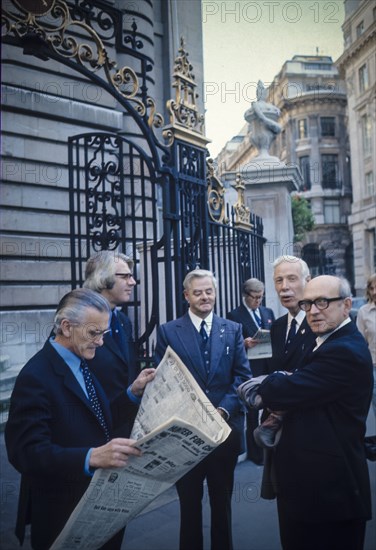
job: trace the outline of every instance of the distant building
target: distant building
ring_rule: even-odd
[[[376,165],[376,30],[376,6],[373,0],[345,0],[345,20],[342,28],[344,36],[344,52],[336,63],[341,76],[346,81],[348,104],[348,130],[350,139],[353,198],[351,213],[348,221],[354,244],[354,262],[355,288],[357,296],[363,294],[367,277],[376,270],[376,187],[375,183]]]
[[[288,165],[298,165],[303,176],[303,186],[298,192],[309,201],[315,218],[315,229],[305,235],[304,240],[296,245],[296,253],[304,258],[310,266],[313,275],[328,273],[347,276],[352,281],[352,242],[347,223],[351,205],[350,153],[346,122],[346,91],[344,82],[340,78],[337,69],[330,56],[311,56],[295,55],[293,59],[285,62],[280,72],[274,79],[268,91],[268,100],[281,110],[282,131],[271,147],[270,154],[279,158]],[[246,124],[238,135],[228,142],[217,158],[219,172],[241,170],[257,153],[250,141],[248,125]]]

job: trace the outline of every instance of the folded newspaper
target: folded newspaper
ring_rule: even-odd
[[[254,347],[247,349],[247,355],[249,359],[255,359],[268,358],[272,356],[272,349],[271,344],[270,331],[265,329],[260,329],[253,335],[252,339],[258,342]],[[252,363],[251,366],[252,369]]]
[[[205,395],[192,375],[172,349],[168,347],[162,360],[158,366],[155,378],[146,387],[130,438],[138,440],[137,446],[142,450],[142,457],[130,457],[125,468],[97,469],[88,488],[68,520],[63,530],[53,544],[50,550],[98,549],[140,512],[154,499],[166,490],[217,447],[227,439],[231,429]]]

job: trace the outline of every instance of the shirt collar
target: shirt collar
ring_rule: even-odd
[[[316,340],[316,346],[314,349],[314,351],[319,347],[334,333],[344,326],[351,322],[351,320],[348,316],[348,318],[344,320],[341,324],[332,331],[323,335],[317,337]]]
[[[255,313],[260,317],[261,317],[260,312],[258,307],[254,309],[254,310],[250,308],[247,304],[245,300],[245,298],[243,298],[243,303],[247,310],[252,316],[254,312]]]
[[[51,337],[49,341],[55,350],[64,361],[67,364],[74,374],[79,372],[81,361],[80,357],[79,357],[67,348],[63,346],[55,341],[54,337]]]
[[[288,311],[288,323],[287,330],[289,330],[291,325],[292,319],[295,318],[297,324],[296,329],[297,330],[299,329],[305,318],[305,313],[303,310],[299,310],[298,314],[294,317]]]
[[[201,325],[203,319],[194,314],[189,308],[188,313],[188,314],[193,324],[198,332],[200,331]],[[206,324],[206,331],[209,335],[210,333],[213,321],[213,312],[211,312],[204,320]]]

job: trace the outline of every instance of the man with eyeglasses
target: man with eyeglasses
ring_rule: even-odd
[[[264,407],[283,412],[283,423],[281,437],[274,451],[275,480],[281,541],[284,550],[363,550],[366,521],[371,518],[371,504],[369,479],[364,447],[366,421],[372,393],[372,361],[366,342],[350,318],[351,302],[350,286],[347,281],[333,276],[325,275],[314,278],[306,284],[303,296],[298,305],[306,313],[307,321],[316,338],[316,346],[301,367],[293,372],[274,372],[263,381],[258,389]]]
[[[243,283],[242,288],[242,304],[238,307],[227,314],[227,318],[241,324],[242,328],[245,348],[248,349],[258,345],[253,337],[259,329],[263,329],[270,330],[272,324],[275,318],[272,309],[262,306],[261,303],[264,296],[264,283],[256,278],[250,278]],[[246,417],[247,421],[246,437],[247,447],[247,458],[255,463],[259,465],[263,463],[263,451],[255,442],[253,436],[253,432],[259,424],[259,412],[254,410],[249,410]],[[269,373],[268,363],[268,359],[262,359],[251,359],[250,364],[253,376],[259,376]]]
[[[31,544],[34,549],[47,550],[59,534],[90,483],[92,475],[97,468],[112,469],[125,466],[130,455],[140,456],[136,441],[126,438],[114,438],[115,423],[113,413],[116,403],[110,403],[100,383],[90,371],[88,364],[102,344],[109,325],[110,309],[107,301],[99,293],[86,289],[76,289],[65,295],[58,305],[54,320],[54,335],[49,338],[42,349],[29,360],[18,375],[10,402],[9,418],[5,430],[5,439],[9,461],[21,474],[21,483],[16,530],[21,545],[25,535],[25,526],[31,523]],[[135,396],[140,398],[146,385],[154,376],[154,369],[146,369],[131,386]],[[123,529],[101,548],[108,550],[120,550],[124,531]]]
[[[125,399],[123,407],[119,402],[117,423],[122,425],[119,435],[127,436],[130,432],[134,419],[134,415],[129,415],[127,404],[126,390],[136,378],[139,373],[137,366],[131,320],[119,308],[129,302],[136,282],[133,276],[133,261],[126,255],[116,251],[100,251],[89,258],[86,265],[84,288],[88,288],[99,293],[108,301],[111,310],[110,331],[104,335],[103,346],[99,348],[94,358],[90,361],[89,366],[99,380],[109,399],[113,400],[122,393]],[[133,397],[128,393],[128,397]]]

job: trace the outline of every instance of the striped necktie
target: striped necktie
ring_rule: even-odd
[[[104,432],[106,437],[106,441],[110,441],[110,436],[108,427],[104,416],[103,411],[96,392],[93,382],[92,376],[88,366],[85,360],[81,360],[80,368],[82,372],[90,404]]]
[[[261,327],[262,329],[262,320],[260,316],[256,313],[256,310],[252,310],[253,312],[254,317],[260,329]]]

